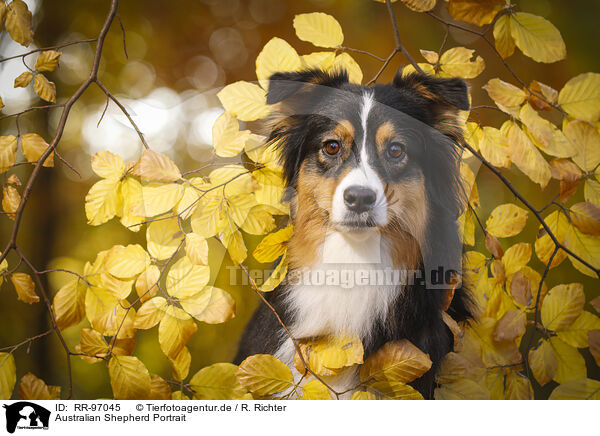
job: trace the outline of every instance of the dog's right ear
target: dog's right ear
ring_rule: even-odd
[[[346,71],[342,70],[331,73],[318,69],[313,69],[294,72],[282,72],[274,73],[269,79],[269,89],[267,95],[267,104],[276,104],[292,96],[302,89],[306,88],[308,90],[316,88],[317,86],[338,87],[345,83],[348,83],[348,75]]]

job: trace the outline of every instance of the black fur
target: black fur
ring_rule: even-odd
[[[424,146],[413,155],[424,174],[430,209],[430,219],[427,231],[427,247],[422,247],[422,277],[430,277],[431,271],[427,266],[448,265],[460,271],[460,242],[456,221],[462,209],[462,204],[458,165],[458,145],[463,137],[459,130],[434,130],[448,111],[465,110],[469,108],[467,85],[461,79],[441,79],[413,73],[405,78],[398,74],[392,84],[373,86],[376,101],[406,115],[417,123],[433,127],[425,129],[428,136]],[[345,72],[331,74],[316,70],[291,73],[277,73],[272,76],[267,100],[269,104],[280,103],[279,115],[269,139],[279,142],[282,152],[282,163],[287,186],[292,188],[296,187],[299,167],[315,145],[313,139],[322,127],[323,114],[357,104],[352,98],[359,98],[365,88],[349,83]],[[424,281],[407,287],[401,297],[397,298],[385,325],[376,325],[375,339],[365,345],[365,358],[377,351],[386,342],[406,338],[430,356],[434,367],[412,385],[427,398],[432,398],[435,385],[435,374],[445,354],[452,350],[453,336],[440,316],[446,293],[438,289],[429,289],[428,282]],[[274,353],[286,337],[277,319],[266,305],[261,304],[252,318],[242,338],[235,363],[239,363],[250,355],[261,353]],[[469,320],[472,316],[468,294],[465,289],[457,289],[448,313],[457,321]],[[283,291],[281,288],[265,295],[287,325],[292,321],[281,298]]]

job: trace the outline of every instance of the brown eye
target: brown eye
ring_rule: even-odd
[[[326,153],[331,156],[338,154],[341,148],[341,147],[338,141],[333,140],[329,140],[324,143],[323,148]]]
[[[403,157],[405,153],[405,147],[403,144],[399,143],[391,143],[388,149],[388,155],[392,158],[397,159]]]

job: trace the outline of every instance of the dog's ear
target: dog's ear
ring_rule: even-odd
[[[282,72],[274,73],[269,79],[269,89],[267,95],[267,104],[276,104],[290,97],[305,88],[309,90],[317,87],[317,85],[331,87],[338,87],[348,82],[348,75],[346,71],[342,70],[330,73],[319,69],[312,69],[295,72]]]
[[[457,78],[438,78],[423,74],[417,73],[413,73],[403,76],[400,70],[398,71],[393,81],[394,86],[413,91],[430,101],[447,105],[460,110],[468,110],[470,106],[468,92],[468,86],[464,80]]]

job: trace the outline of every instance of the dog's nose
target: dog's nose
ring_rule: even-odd
[[[375,204],[376,198],[376,193],[372,189],[362,186],[351,186],[346,188],[343,195],[344,201],[347,207],[351,210],[357,213],[361,213],[367,211]]]

